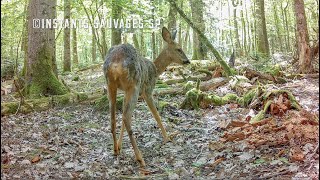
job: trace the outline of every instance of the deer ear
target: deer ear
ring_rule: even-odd
[[[163,27],[162,30],[162,36],[164,40],[165,41],[170,44],[174,42],[173,41],[171,38],[171,34],[170,33],[166,27]]]

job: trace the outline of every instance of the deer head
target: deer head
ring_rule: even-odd
[[[168,59],[167,60],[173,63],[182,64],[189,64],[190,62],[189,60],[183,51],[180,45],[174,41],[176,36],[176,31],[171,34],[166,27],[163,27],[162,30],[162,36],[164,40],[167,44],[163,50],[166,54]]]

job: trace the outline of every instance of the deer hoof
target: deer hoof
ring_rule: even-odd
[[[120,154],[120,150],[117,148],[118,149],[114,149],[114,155],[117,156]]]
[[[168,142],[172,142],[172,138],[171,137],[168,137],[164,138],[164,144],[166,144]]]

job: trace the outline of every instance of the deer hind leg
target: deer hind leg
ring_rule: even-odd
[[[136,86],[131,88],[127,91],[125,93],[124,105],[123,114],[123,122],[127,131],[130,140],[133,147],[136,159],[140,164],[140,166],[144,167],[145,165],[145,163],[139,150],[135,139],[132,132],[131,123],[132,113],[134,109],[138,99],[139,93],[139,89],[137,85]]]
[[[143,97],[147,104],[154,117],[157,122],[157,123],[161,130],[162,135],[164,139],[164,143],[165,142],[169,141],[169,139],[167,135],[166,131],[163,125],[159,114],[157,110],[151,93],[144,93]]]
[[[121,150],[122,146],[122,141],[124,133],[125,127],[125,125],[123,121],[122,120],[122,124],[119,138],[117,143],[119,151]]]
[[[116,103],[117,87],[116,87],[109,85],[108,86],[109,104],[110,109],[111,121],[111,130],[113,139],[114,151],[114,155],[119,155],[120,151],[119,151],[117,143],[116,130],[116,116],[115,118],[116,110]]]

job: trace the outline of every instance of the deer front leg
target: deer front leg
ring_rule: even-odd
[[[116,134],[116,116],[115,118],[116,110],[116,101],[117,87],[113,87],[109,85],[108,86],[109,104],[110,109],[111,121],[111,130],[113,139],[114,151],[114,155],[119,155],[120,151],[118,148]]]
[[[169,141],[170,141],[170,140],[167,135],[166,131],[163,125],[159,114],[154,103],[154,101],[151,93],[144,93],[143,97],[147,104],[154,117],[157,122],[157,123],[161,130],[162,135],[164,139],[164,141],[165,143]]]
[[[126,91],[125,96],[123,114],[123,122],[127,131],[130,140],[133,147],[136,159],[140,164],[141,168],[145,166],[145,163],[139,150],[135,139],[132,132],[131,123],[132,114],[138,99],[139,93],[139,89],[136,87],[132,87],[134,88],[130,88],[130,90]]]

